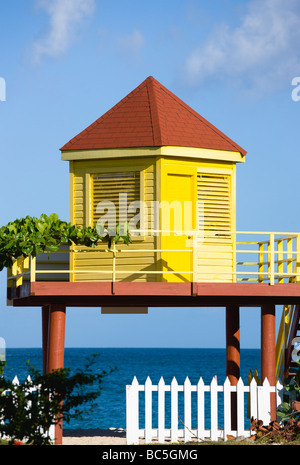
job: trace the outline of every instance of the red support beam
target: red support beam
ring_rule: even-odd
[[[276,382],[276,354],[275,350],[276,344],[275,321],[275,305],[265,305],[261,307],[261,382],[263,383],[266,377],[267,378],[271,386],[275,386]],[[271,421],[276,420],[276,398],[275,393],[271,393]]]
[[[50,307],[51,306],[47,305],[42,307],[42,340],[43,360],[43,373],[47,373],[48,371],[48,346],[49,326],[49,321]]]
[[[228,377],[231,384],[232,385],[236,386],[240,377],[240,329],[239,306],[227,306],[226,309],[226,376]],[[236,393],[232,393],[231,398],[231,424],[232,430],[237,430],[237,398]]]
[[[65,319],[66,309],[64,305],[49,305],[49,325],[48,348],[48,372],[65,367],[64,366],[64,355],[65,333]],[[55,428],[55,444],[62,444],[62,420]]]
[[[257,308],[263,305],[274,305],[299,304],[300,296],[300,283],[276,283],[271,286],[266,283],[205,283],[125,282],[36,282],[26,283],[16,288],[8,288],[8,296],[14,306],[42,307],[51,302],[63,303],[67,307],[81,307],[120,306],[124,305],[124,296],[130,296],[131,304],[137,306],[160,307],[222,307],[236,305],[240,307],[244,306]]]

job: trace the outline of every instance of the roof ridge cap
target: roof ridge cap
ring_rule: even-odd
[[[153,136],[153,142],[154,146],[162,146],[162,133],[161,128],[160,113],[158,109],[156,94],[155,87],[154,89],[154,84],[156,80],[150,75],[146,80],[147,84],[147,88],[149,100],[149,104],[151,120]]]

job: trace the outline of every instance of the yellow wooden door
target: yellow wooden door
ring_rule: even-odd
[[[233,251],[234,243],[234,238],[231,232],[233,219],[232,182],[230,174],[226,174],[201,171],[197,176],[197,199],[202,212],[198,219],[198,230],[203,232],[203,240],[198,243],[195,253],[195,270],[194,277],[197,282],[232,282],[235,280],[234,269],[234,255]]]
[[[163,274],[163,281],[174,282],[190,282],[193,278],[193,263],[192,240],[191,232],[195,224],[195,178],[194,174],[182,174],[178,172],[170,172],[166,171],[162,181],[164,182],[162,211],[161,215],[162,233],[162,249],[166,249],[171,251],[162,253],[162,270],[169,272]]]

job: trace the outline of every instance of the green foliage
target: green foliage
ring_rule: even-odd
[[[97,227],[95,223],[94,227],[97,231],[100,236],[102,241],[108,243],[108,247],[110,248],[112,244],[112,242],[118,243],[121,238],[125,244],[128,245],[132,242],[130,237],[129,226],[127,221],[123,226],[117,225],[115,230],[108,228],[107,229],[100,223]]]
[[[13,260],[21,256],[27,257],[32,254],[33,258],[43,252],[58,251],[61,244],[71,245],[72,243],[94,248],[99,242],[106,242],[110,248],[112,243],[117,242],[121,239],[128,245],[131,241],[128,224],[125,224],[122,234],[120,234],[120,226],[118,225],[115,233],[102,228],[94,227],[79,228],[72,224],[59,219],[57,214],[52,214],[49,216],[43,214],[38,218],[27,216],[25,218],[17,219],[0,228],[0,272],[3,268],[12,267]]]
[[[296,372],[290,379],[286,379],[285,382],[286,390],[289,392],[297,392],[295,393],[299,395],[300,391],[300,360],[297,360],[296,363],[297,363]]]
[[[293,407],[293,401],[289,400],[289,401],[282,402],[279,406],[277,410],[277,416],[284,422],[288,420],[293,417],[294,418],[300,418],[300,412],[295,410]],[[300,389],[300,361],[297,359],[297,366],[295,374],[292,377],[285,379],[285,388],[288,393],[292,393],[292,392],[296,393],[296,397],[299,401]]]
[[[294,412],[292,406],[290,402],[282,402],[279,406],[277,410],[277,417],[283,421],[285,421],[290,418],[293,414]]]
[[[4,435],[9,436],[11,445],[17,440],[34,445],[46,445],[51,443],[50,439],[44,433],[52,425],[58,423],[61,419],[68,424],[72,418],[78,418],[84,413],[88,413],[87,406],[92,410],[101,391],[102,378],[117,368],[111,369],[109,373],[105,371],[99,372],[95,371],[91,368],[95,361],[96,353],[92,359],[88,359],[84,370],[78,369],[72,376],[67,368],[56,370],[50,373],[42,374],[29,365],[30,378],[18,385],[14,385],[11,381],[6,380],[4,376],[0,376],[0,392],[6,391],[6,393],[0,396],[0,437]],[[2,372],[6,362],[0,362]]]

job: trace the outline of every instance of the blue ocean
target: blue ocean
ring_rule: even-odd
[[[92,413],[88,411],[79,419],[73,420],[64,428],[73,429],[92,429],[97,428],[106,429],[111,427],[120,428],[126,428],[125,386],[131,384],[135,375],[140,384],[144,384],[149,375],[153,384],[157,384],[162,376],[166,384],[170,384],[174,376],[179,384],[183,384],[186,377],[189,377],[192,384],[196,384],[201,376],[206,384],[210,384],[213,377],[217,376],[218,384],[223,384],[225,380],[226,360],[226,349],[144,348],[65,348],[65,367],[74,370],[85,367],[88,358],[94,354],[99,354],[93,369],[103,371],[109,371],[111,367],[117,367],[117,369],[104,378],[102,384],[102,392]],[[37,370],[42,371],[42,348],[12,348],[6,350],[6,358],[7,366],[5,370],[5,377],[12,379],[16,374],[22,382],[28,375],[27,360]],[[241,376],[245,384],[247,384],[248,371],[257,369],[260,373],[260,349],[241,349]],[[155,428],[155,403],[153,409],[153,425]],[[141,398],[140,407],[143,412],[143,399]],[[168,416],[166,411],[166,427],[168,427]],[[220,413],[222,418],[222,405],[220,405]]]

